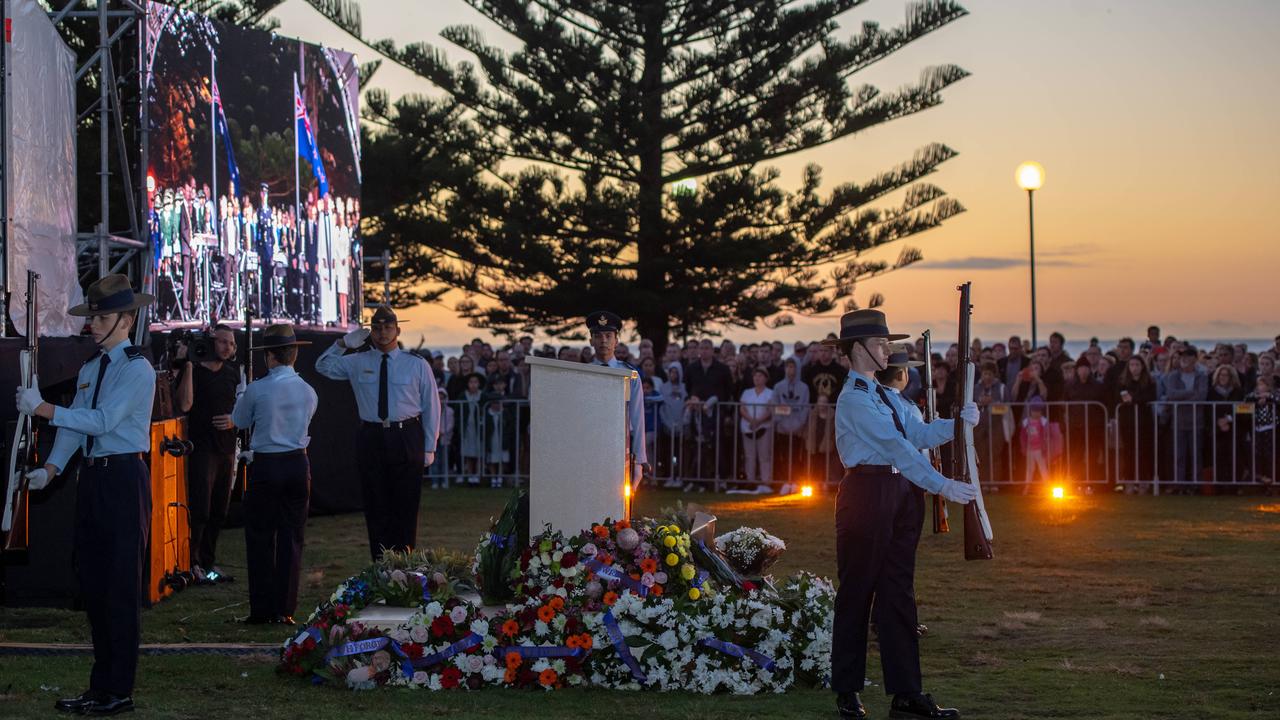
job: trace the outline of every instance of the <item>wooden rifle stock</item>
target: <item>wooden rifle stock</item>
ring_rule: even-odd
[[[957,393],[953,413],[955,432],[952,448],[952,479],[974,485],[977,492],[977,498],[965,506],[964,525],[965,547],[965,560],[991,559],[993,555],[991,544],[992,535],[990,524],[983,501],[975,453],[972,427],[961,419],[961,413],[966,404],[972,401],[974,381],[974,366],[972,361],[970,343],[971,335],[970,326],[972,311],[970,300],[970,283],[966,282],[957,288],[961,294],[959,310],[958,339],[959,359],[955,371],[959,376],[963,392]]]
[[[20,412],[16,421],[14,433],[10,446],[8,469],[8,480],[4,497],[3,517],[0,528],[3,532],[3,551],[7,553],[22,553],[28,549],[28,486],[27,473],[42,466],[37,455],[37,434],[35,417]],[[27,270],[26,325],[26,347],[20,352],[20,383],[28,388],[36,385],[39,331],[38,274]]]

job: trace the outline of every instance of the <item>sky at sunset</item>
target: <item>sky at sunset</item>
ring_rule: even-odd
[[[1039,336],[1061,329],[1071,339],[1141,335],[1152,321],[1182,338],[1270,338],[1279,331],[1276,275],[1280,251],[1274,220],[1280,192],[1280,42],[1280,3],[1275,0],[1200,2],[1186,0],[968,0],[970,15],[927,37],[855,78],[888,90],[911,81],[926,66],[954,62],[973,74],[945,92],[942,106],[777,162],[784,187],[794,189],[807,162],[823,166],[826,189],[844,181],[862,181],[909,158],[914,149],[938,140],[960,152],[930,179],[964,204],[969,211],[906,243],[922,250],[926,261],[860,285],[859,300],[879,291],[895,331],[915,333],[931,327],[938,338],[955,337],[957,282],[973,281],[974,333],[988,341],[1014,333],[1029,334],[1027,197],[1014,183],[1014,168],[1023,160],[1037,160],[1046,167],[1046,186],[1035,194]],[[471,58],[437,36],[446,25],[475,24],[492,43],[512,50],[513,42],[460,0],[364,0],[365,36],[406,43],[423,40],[446,49],[452,62]],[[446,306],[432,305],[401,311],[405,342],[447,349],[483,332],[468,327]],[[291,0],[276,13],[282,33],[354,51],[367,61],[374,53],[329,24],[301,0]],[[811,339],[836,328],[836,315],[798,319],[794,327],[729,332],[735,340]],[[841,17],[838,37],[849,37],[865,19],[899,25],[906,5],[902,0],[876,0]],[[371,83],[397,94],[432,90],[401,69],[386,63]],[[895,243],[872,257],[894,258],[903,246]]]

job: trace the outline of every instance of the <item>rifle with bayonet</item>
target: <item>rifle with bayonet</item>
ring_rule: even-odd
[[[962,409],[973,400],[975,372],[975,366],[971,357],[971,334],[970,327],[972,311],[970,300],[970,283],[966,282],[958,287],[961,295],[959,308],[958,347],[959,356],[956,370],[962,383],[962,392],[957,393],[953,413],[955,420],[955,432],[952,448],[952,479],[973,484],[977,492],[976,498],[965,506],[964,526],[965,560],[991,559],[993,555],[991,546],[992,534],[991,525],[985,509],[976,459],[972,427],[961,419]]]
[[[923,365],[924,375],[922,382],[925,389],[925,420],[928,424],[937,420],[936,393],[932,376],[932,354],[931,331],[926,329],[923,333],[924,352]],[[949,521],[949,515],[945,499],[941,495],[933,494],[932,501],[933,532],[937,534],[950,532]],[[928,456],[933,467],[941,473],[942,469],[942,462],[941,453],[938,447],[928,449]]]
[[[37,437],[35,417],[19,412],[10,448],[4,509],[0,529],[3,534],[3,551],[25,552],[28,545],[28,473],[43,466],[37,456]],[[21,350],[19,358],[20,383],[24,389],[38,386],[37,367],[39,328],[38,315],[38,283],[40,276],[34,272],[27,271],[26,322],[26,347]]]

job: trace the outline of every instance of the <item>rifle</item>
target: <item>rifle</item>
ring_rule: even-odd
[[[28,487],[27,473],[42,466],[37,455],[37,437],[34,417],[20,412],[15,425],[14,435],[10,444],[9,471],[3,518],[0,529],[3,533],[3,551],[22,551],[28,548],[28,509],[27,505]],[[20,353],[20,382],[24,388],[34,387],[37,382],[36,378],[39,330],[38,313],[38,283],[40,276],[29,269],[27,273],[26,324],[26,346]]]
[[[977,491],[977,498],[965,506],[964,527],[966,560],[981,559],[991,559],[993,555],[991,546],[992,530],[984,505],[976,459],[972,427],[959,418],[966,403],[972,402],[974,385],[975,368],[971,358],[970,337],[970,326],[972,311],[970,300],[971,283],[967,282],[957,287],[961,294],[959,309],[958,346],[959,354],[957,370],[962,376],[963,392],[957,393],[953,415],[955,419],[955,433],[952,449],[952,478],[957,481],[971,483]]]
[[[240,368],[241,382],[246,385],[252,379],[253,369],[253,350],[252,346],[253,314],[250,302],[252,287],[249,280],[250,274],[246,271],[243,276],[246,287],[244,295],[243,315],[245,332],[245,359]],[[242,469],[246,470],[246,487],[247,485],[247,469],[242,466],[241,453],[249,447],[250,439],[248,428],[237,428],[235,455],[233,462],[233,480],[237,485],[241,484],[240,474]]]
[[[923,333],[924,349],[924,378],[922,378],[925,388],[925,421],[931,423],[937,419],[936,392],[932,378],[932,354],[931,331],[926,329]],[[948,507],[945,500],[940,495],[934,494],[932,500],[933,533],[937,534],[950,532]],[[936,447],[928,449],[929,460],[935,469],[942,473],[942,462],[940,450]]]

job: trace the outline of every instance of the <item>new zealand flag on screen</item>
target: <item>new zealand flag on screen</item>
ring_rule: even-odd
[[[328,182],[312,128],[306,113],[306,109],[295,81],[295,117],[297,140],[298,144],[297,153],[309,160],[313,174],[317,180],[320,197],[326,197],[329,191]]]
[[[212,80],[212,101],[216,109],[215,118],[217,131],[225,149],[229,176],[233,185],[236,199],[241,197],[240,177],[234,155],[234,151],[217,83],[216,76]],[[215,193],[222,192],[215,188]]]

